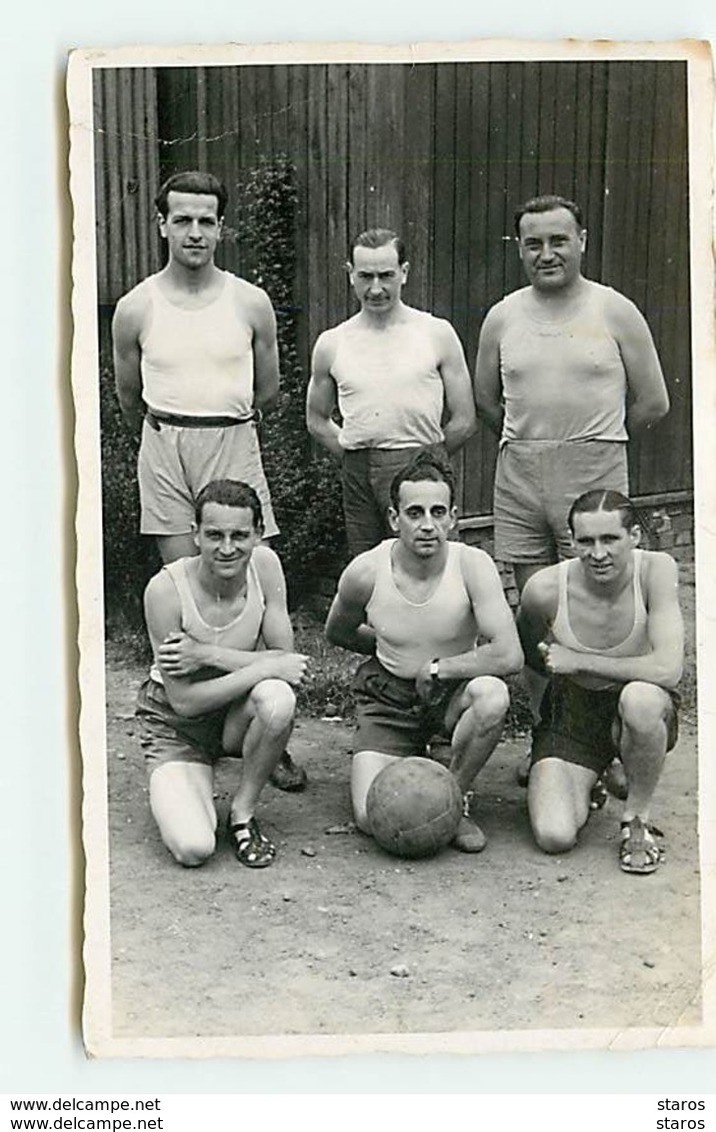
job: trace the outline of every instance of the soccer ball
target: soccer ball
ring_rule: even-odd
[[[430,759],[418,757],[409,757],[389,764],[375,777],[368,791],[366,806],[371,831],[377,842],[390,853],[400,857],[414,858],[427,857],[436,853],[455,837],[462,814],[462,795],[456,779],[445,767]]]

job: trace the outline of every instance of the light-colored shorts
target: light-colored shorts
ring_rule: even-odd
[[[138,461],[138,474],[141,508],[141,533],[151,535],[174,535],[190,533],[193,524],[195,499],[204,486],[212,480],[228,478],[248,483],[257,492],[262,506],[265,538],[272,537],[278,533],[261,458],[255,423],[244,423],[224,428],[211,427],[207,428],[184,427],[163,423],[156,430],[145,418]]]
[[[508,441],[502,444],[498,456],[494,493],[495,559],[511,563],[550,563],[573,555],[567,517],[572,504],[579,495],[594,489],[609,489],[628,495],[628,476],[626,443],[613,441],[590,440],[586,441]]]

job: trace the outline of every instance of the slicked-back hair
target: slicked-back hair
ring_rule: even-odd
[[[243,482],[229,479],[220,479],[209,482],[199,493],[195,502],[195,520],[197,528],[201,526],[204,506],[209,503],[214,503],[224,506],[249,509],[252,513],[254,529],[258,531],[263,531],[264,526],[261,502],[255,490],[249,485]]]
[[[228,194],[225,186],[217,177],[210,173],[198,170],[190,170],[177,173],[167,179],[160,188],[155,198],[155,204],[160,215],[166,220],[169,209],[168,196],[171,191],[207,195],[214,195],[217,199],[217,216],[220,220],[224,215],[228,200]]]
[[[573,502],[568,515],[568,523],[570,531],[574,534],[574,519],[577,514],[601,512],[619,512],[622,525],[626,530],[630,530],[635,526],[640,524],[639,516],[633,503],[621,493],[613,490],[596,489],[582,494]]]
[[[401,469],[394,476],[390,486],[390,500],[395,511],[399,511],[399,498],[401,485],[406,482],[445,482],[449,489],[449,501],[451,509],[454,502],[454,479],[451,467],[446,461],[430,452],[419,452]]]
[[[517,207],[514,213],[514,223],[516,235],[520,237],[520,224],[524,215],[549,212],[559,208],[565,209],[571,213],[574,218],[580,233],[584,227],[582,210],[577,203],[561,196],[548,194],[532,198]]]
[[[407,261],[406,251],[404,243],[400,236],[392,230],[381,228],[373,228],[365,231],[358,235],[352,243],[349,252],[349,262],[354,265],[354,249],[360,247],[376,249],[391,245],[395,248],[400,266]]]

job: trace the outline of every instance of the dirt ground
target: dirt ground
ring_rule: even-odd
[[[529,832],[524,791],[516,784],[514,770],[525,741],[503,741],[479,778],[474,813],[490,840],[484,853],[473,858],[448,849],[433,859],[411,863],[392,858],[351,827],[348,788],[352,731],[342,723],[301,719],[290,749],[307,768],[311,783],[305,795],[285,795],[268,786],[259,813],[278,844],[278,858],[271,869],[250,871],[235,862],[222,826],[241,763],[225,759],[216,773],[221,836],[215,857],[198,871],[177,867],[161,844],[148,809],[146,780],[132,712],[142,670],[109,660],[108,699],[113,1027],[115,1038],[503,1030],[540,1028],[665,1027],[698,1023],[700,1005],[699,877],[696,826],[697,771],[695,726],[687,718],[658,789],[652,816],[665,833],[666,861],[656,874],[644,877],[623,875],[617,866],[618,801],[591,818],[574,853],[556,858],[537,852]]]

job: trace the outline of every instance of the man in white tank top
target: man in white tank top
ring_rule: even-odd
[[[481,329],[475,373],[475,396],[479,414],[500,439],[494,502],[496,559],[512,563],[519,591],[534,571],[573,553],[565,516],[575,495],[601,487],[628,493],[626,444],[635,433],[654,424],[669,411],[668,394],[650,330],[636,306],[621,293],[584,278],[581,268],[587,237],[579,205],[557,196],[542,196],[526,202],[514,213],[518,250],[529,285],[507,296],[489,311]]]
[[[494,489],[495,558],[512,564],[519,593],[533,572],[574,553],[566,518],[571,501],[582,492],[602,488],[628,493],[627,443],[638,431],[649,427],[667,413],[670,402],[649,326],[633,303],[615,290],[584,278],[581,268],[587,237],[579,205],[559,196],[541,196],[528,201],[515,211],[515,227],[519,253],[529,286],[510,294],[490,309],[481,330],[475,372],[475,397],[479,414],[500,439]],[[544,684],[528,670],[525,675],[533,707],[540,702]],[[523,764],[517,775],[524,785],[527,768]]]
[[[222,183],[211,174],[193,171],[175,174],[160,189],[156,199],[160,232],[167,245],[168,263],[118,301],[113,323],[115,381],[121,409],[129,428],[142,435],[138,464],[142,533],[155,536],[164,563],[196,552],[192,530],[193,509],[198,493],[210,480],[229,477],[250,483],[261,497],[267,538],[277,533],[258,443],[257,420],[275,401],[279,385],[275,316],[269,298],[262,289],[216,266],[215,253],[221,234],[228,193]]]
[[[527,664],[548,682],[534,734],[528,792],[530,820],[537,844],[546,852],[560,854],[572,849],[589,814],[591,790],[617,753],[623,762],[628,786],[621,826],[620,866],[629,873],[651,873],[658,867],[661,854],[649,822],[650,807],[667,752],[677,742],[677,687],[683,664],[683,625],[678,599],[677,565],[668,554],[637,549],[641,531],[631,502],[619,492],[596,490],[578,497],[568,516],[576,558],[537,571],[524,586],[518,625]]]
[[[189,867],[202,864],[215,850],[217,817],[214,801],[214,763],[222,756],[242,757],[241,779],[228,813],[228,836],[239,862],[254,869],[271,865],[277,850],[256,822],[255,811],[262,790],[281,757],[294,723],[295,689],[305,674],[307,658],[294,652],[293,633],[287,610],[284,576],[276,553],[264,544],[261,505],[254,488],[228,479],[208,483],[197,498],[194,536],[198,553],[169,563],[150,581],[145,594],[145,617],[155,659],[150,676],[140,691],[137,710],[150,780],[150,805],[163,841],[179,863]]]
[[[406,305],[401,296],[410,269],[402,240],[389,229],[370,229],[356,238],[346,268],[361,309],[356,315],[320,335],[313,351],[312,372],[307,394],[307,426],[310,433],[340,461],[344,511],[350,556],[371,548],[390,533],[388,522],[389,490],[393,476],[412,454],[423,447],[446,455],[458,450],[475,429],[475,413],[467,366],[460,340],[449,322]]]
[[[523,659],[514,622],[494,563],[483,551],[447,539],[456,518],[450,469],[425,452],[395,476],[391,488],[390,523],[396,537],[356,557],[343,573],[325,627],[329,641],[369,657],[355,675],[358,729],[351,773],[351,796],[356,823],[366,834],[372,832],[365,802],[372,781],[387,764],[409,755],[425,756],[432,736],[438,732],[452,744],[450,768],[468,802],[472,782],[499,742],[510,699],[503,677],[520,669]],[[480,852],[487,841],[481,829],[469,818],[466,800],[465,813],[453,844],[463,852]]]

